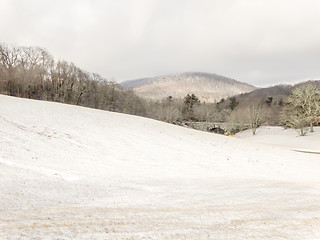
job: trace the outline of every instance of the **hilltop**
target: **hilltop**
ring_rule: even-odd
[[[147,99],[160,100],[171,96],[176,99],[180,99],[191,93],[195,94],[201,101],[208,102],[214,102],[224,98],[243,93],[251,92],[257,88],[254,86],[225,77],[216,74],[196,72],[185,72],[187,73],[182,73],[166,75],[155,77],[126,81],[119,84],[126,89],[131,89],[139,96]]]

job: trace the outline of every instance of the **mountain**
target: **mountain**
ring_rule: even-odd
[[[261,103],[265,102],[268,98],[272,98],[273,101],[278,101],[283,100],[289,96],[291,92],[294,87],[293,85],[276,85],[274,86],[257,89],[251,92],[247,93],[241,94],[237,96],[241,102],[245,102],[245,104],[252,102]]]
[[[131,89],[139,96],[147,99],[158,100],[166,98],[169,96],[179,99],[184,97],[188,94],[195,94],[201,101],[212,102],[238,94],[250,92],[256,89],[254,86],[225,77],[216,74],[196,72],[188,72],[184,73],[173,74],[149,78],[138,79],[136,80],[131,80],[120,83],[120,86],[126,89]]]
[[[268,98],[274,102],[278,102],[283,100],[287,98],[291,93],[294,88],[307,83],[312,83],[317,84],[320,88],[320,81],[318,80],[310,80],[302,82],[301,82],[294,85],[286,85],[282,84],[268,87],[264,88],[260,88],[247,93],[237,95],[236,97],[245,105],[253,102],[263,104]]]

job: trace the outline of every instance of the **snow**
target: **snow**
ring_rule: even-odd
[[[258,128],[256,136],[251,136],[249,131],[229,137],[188,129],[145,118],[62,104],[22,99],[0,95],[0,239],[320,239],[320,154],[308,154],[291,150],[302,149],[319,150],[320,128],[304,137],[298,137],[296,131],[270,127]]]
[[[302,149],[307,149],[311,151],[320,151],[320,127],[314,127],[314,132],[308,132],[306,136],[300,136],[299,131],[291,129],[285,129],[281,127],[265,126],[257,129],[257,135],[253,136],[251,130],[248,130],[237,134],[236,137],[239,138],[244,138],[247,140],[252,141],[258,143],[263,143],[263,144],[279,146],[289,149],[295,149],[293,148]]]

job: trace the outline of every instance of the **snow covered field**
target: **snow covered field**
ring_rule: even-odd
[[[320,239],[320,155],[291,151],[298,148],[320,150],[320,129],[305,137],[298,137],[296,131],[265,127],[257,130],[257,136],[252,137],[248,131],[233,137],[227,137],[180,127],[144,118],[61,104],[21,99],[0,95],[0,239],[298,239]]]

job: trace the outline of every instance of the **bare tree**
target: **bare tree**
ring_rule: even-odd
[[[299,129],[301,137],[307,134],[307,127],[311,126],[311,131],[313,131],[313,124],[320,121],[320,92],[319,88],[316,84],[312,83],[308,83],[299,86],[294,89],[289,97],[285,100],[285,105],[281,113],[281,118],[283,126],[291,128]]]
[[[226,121],[226,130],[231,134],[235,134],[240,131],[242,131],[246,129],[248,129],[248,119],[247,108],[243,109],[242,108],[238,108],[234,110],[232,112],[230,108],[229,111],[230,111]]]
[[[182,102],[178,100],[173,99],[170,95],[169,97],[156,104],[157,109],[156,110],[156,115],[159,120],[171,123],[176,123],[180,121],[181,121],[182,117],[181,109],[182,107]]]
[[[249,119],[249,124],[252,131],[252,134],[255,135],[256,133],[257,128],[260,127],[263,122],[263,112],[261,107],[259,106],[252,106],[249,111],[248,117]]]
[[[14,47],[1,43],[0,46],[0,62],[1,78],[6,82],[1,85],[4,85],[4,93],[8,93],[10,95],[14,96],[18,92],[17,89],[17,76],[16,67],[18,66],[19,62],[20,50],[18,47]]]

